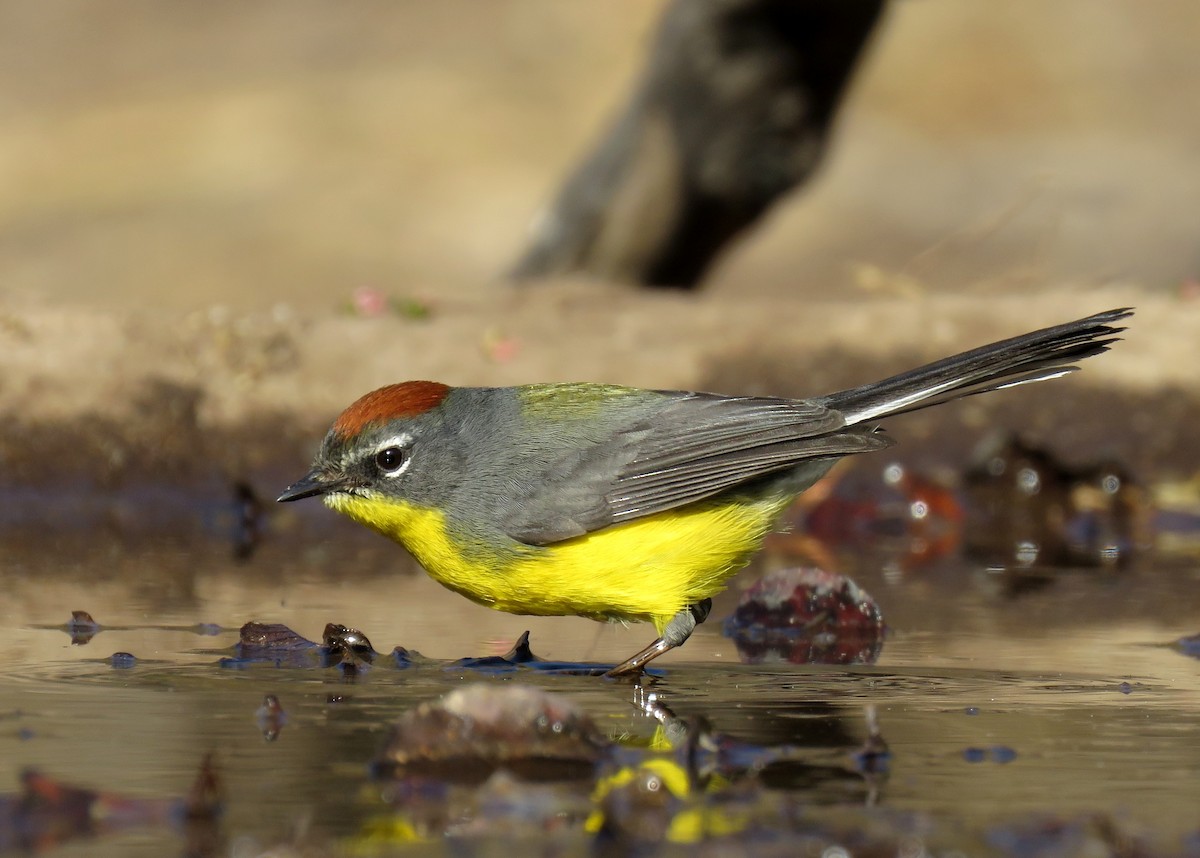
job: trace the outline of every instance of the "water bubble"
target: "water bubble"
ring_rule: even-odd
[[[997,456],[989,460],[987,464],[987,471],[992,476],[1000,476],[1006,471],[1007,463],[1003,457]]]
[[[1121,487],[1121,480],[1116,474],[1108,474],[1101,480],[1101,485],[1104,492],[1110,494],[1115,494]]]
[[[918,499],[910,504],[910,516],[916,520],[922,520],[927,516],[929,511],[927,503]]]
[[[1036,470],[1027,467],[1022,469],[1018,472],[1017,479],[1017,487],[1024,493],[1030,495],[1036,494],[1040,488],[1040,476]]]
[[[1037,560],[1039,553],[1039,547],[1036,543],[1029,541],[1022,541],[1017,544],[1014,556],[1016,561],[1023,566],[1030,566]]]
[[[904,470],[902,466],[896,462],[887,466],[883,472],[883,481],[889,485],[896,485],[904,478]]]

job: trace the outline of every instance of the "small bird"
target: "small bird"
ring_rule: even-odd
[[[1132,309],[1121,308],[985,346],[873,383],[809,400],[640,389],[596,383],[553,383],[500,388],[454,387],[426,380],[388,385],[362,396],[342,412],[327,434],[310,472],[280,494],[280,503],[320,495],[328,506],[404,545],[436,581],[484,606],[517,614],[583,616],[599,620],[651,621],[660,635],[652,644],[608,672],[611,677],[639,673],[649,661],[684,642],[711,610],[711,599],[752,557],[785,508],[844,456],[883,449],[894,443],[877,429],[880,419],[979,393],[1055,378],[1078,369],[1075,363],[1108,350]]]

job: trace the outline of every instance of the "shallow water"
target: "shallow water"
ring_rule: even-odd
[[[228,802],[221,826],[228,854],[253,855],[302,831],[302,842],[362,851],[365,833],[389,815],[366,768],[399,713],[469,681],[530,683],[574,698],[610,737],[643,746],[655,735],[657,722],[636,706],[635,688],[599,678],[519,672],[495,675],[446,667],[461,656],[500,654],[524,628],[538,656],[614,662],[650,641],[650,628],[606,626],[572,618],[516,618],[469,604],[416,572],[400,552],[370,536],[324,522],[319,512],[288,527],[284,521],[248,563],[231,561],[226,545],[198,534],[163,544],[130,544],[89,531],[11,545],[0,568],[7,608],[0,637],[8,662],[0,681],[0,793],[15,793],[21,769],[32,765],[57,778],[128,796],[184,795],[205,752],[215,751]],[[666,675],[652,689],[685,723],[704,716],[718,733],[738,741],[787,751],[762,774],[772,793],[789,796],[819,825],[856,812],[849,825],[915,826],[940,852],[986,853],[1002,848],[1004,833],[1036,813],[1068,818],[1099,813],[1172,855],[1200,828],[1200,663],[1168,645],[1200,630],[1200,569],[1189,559],[1147,558],[1125,571],[1061,570],[1033,578],[983,570],[957,557],[905,571],[888,551],[841,551],[837,561],[879,602],[890,630],[876,665],[743,664],[720,627],[742,591],[776,558],[766,557],[741,575],[688,645],[660,661]],[[283,622],[313,640],[328,621],[357,627],[384,653],[398,643],[435,660],[404,671],[380,665],[350,680],[334,669],[220,668],[242,622]],[[150,826],[64,843],[52,855],[183,855],[181,834],[169,826]],[[867,735],[865,706],[873,705],[892,756],[886,778],[860,775],[854,757]],[[75,608],[87,609],[106,628],[86,644],[73,645],[61,626]],[[276,740],[267,742],[254,714],[267,694],[277,695],[288,715]],[[106,659],[120,650],[137,656],[136,666],[116,669]],[[577,831],[566,852],[587,850],[587,837]],[[199,622],[221,626],[216,635],[197,633]]]

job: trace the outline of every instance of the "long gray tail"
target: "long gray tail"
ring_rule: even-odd
[[[1017,385],[1054,378],[1077,370],[1075,363],[1106,351],[1125,327],[1112,327],[1113,323],[1132,315],[1132,308],[1119,308],[1068,323],[1036,331],[971,350],[877,382],[831,394],[820,401],[844,414],[847,424],[852,425],[936,405],[963,397]]]

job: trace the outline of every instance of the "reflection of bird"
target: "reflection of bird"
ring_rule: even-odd
[[[1114,310],[963,353],[884,380],[806,401],[636,389],[598,384],[545,384],[511,388],[452,388],[425,380],[392,385],[367,394],[345,410],[331,428],[309,474],[285,490],[280,502],[324,494],[327,505],[403,544],[438,582],[482,604],[514,613],[653,621],[661,637],[611,673],[636,673],[646,662],[685,641],[711,608],[711,598],[750,559],[782,510],[844,455],[882,449],[892,442],[875,430],[878,419],[978,393],[1064,375],[1075,362],[1106,351],[1128,310]]]

